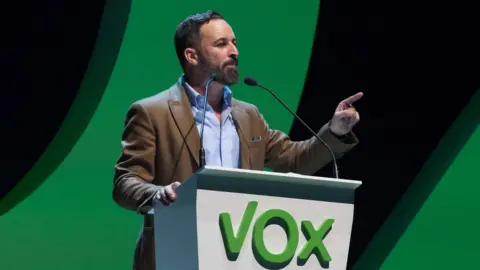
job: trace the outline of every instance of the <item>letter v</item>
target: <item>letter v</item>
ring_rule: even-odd
[[[238,257],[242,247],[257,207],[259,202],[255,201],[250,201],[248,204],[243,216],[239,227],[236,236],[234,235],[232,222],[231,217],[229,213],[221,213],[219,216],[219,224],[227,257],[231,261],[235,261]]]

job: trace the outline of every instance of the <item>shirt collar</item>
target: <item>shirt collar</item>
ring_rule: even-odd
[[[189,85],[185,80],[185,76],[183,73],[179,79],[179,80],[181,84],[185,89],[190,103],[192,107],[195,107],[199,109],[203,109],[203,106],[204,96],[202,96]],[[224,103],[223,104],[224,108],[231,108],[232,95],[232,91],[226,86],[224,86],[223,99]]]

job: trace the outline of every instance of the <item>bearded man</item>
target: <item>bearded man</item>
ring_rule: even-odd
[[[170,88],[136,102],[129,108],[122,137],[122,148],[120,157],[115,167],[113,198],[117,204],[126,209],[138,212],[144,215],[144,224],[135,250],[133,270],[155,270],[153,216],[148,214],[155,203],[162,203],[167,206],[176,200],[175,188],[195,173],[200,167],[200,137],[199,132],[202,119],[206,84],[215,73],[215,79],[209,84],[207,109],[205,119],[203,144],[205,149],[205,159],[206,165],[255,170],[262,170],[266,167],[277,172],[292,172],[302,174],[313,174],[332,160],[331,153],[316,137],[303,141],[293,141],[282,131],[270,129],[267,123],[255,105],[234,99],[229,87],[239,82],[239,52],[236,46],[237,40],[231,27],[219,13],[212,11],[189,16],[177,28],[174,39],[177,56],[184,72]],[[331,120],[318,131],[318,136],[329,145],[336,157],[341,157],[359,142],[351,130],[359,120],[359,115],[350,104],[362,97],[362,92],[340,102]]]

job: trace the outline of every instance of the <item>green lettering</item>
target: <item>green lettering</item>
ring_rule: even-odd
[[[238,257],[249,228],[258,205],[258,201],[250,201],[248,204],[243,216],[239,227],[237,232],[237,236],[234,235],[232,222],[231,217],[229,213],[221,213],[219,217],[219,221],[220,229],[224,245],[226,251],[227,257],[230,261],[235,261]]]
[[[253,225],[252,234],[252,252],[258,264],[267,269],[281,269],[289,265],[296,253],[299,242],[299,229],[297,224],[292,215],[285,211],[280,209],[271,209],[260,215]],[[319,228],[315,229],[311,221],[305,220],[301,222],[301,229],[307,241],[298,253],[297,262],[297,266],[303,266],[308,260],[313,253],[322,267],[327,268],[332,259],[323,241],[326,236],[331,229],[335,220],[330,218],[323,221]],[[250,201],[247,206],[241,220],[237,233],[235,235],[230,213],[220,213],[219,220],[220,229],[227,258],[231,261],[235,261],[238,257],[242,248],[254,216],[258,205],[258,201]],[[271,225],[278,225],[285,231],[287,240],[285,248],[280,252],[275,254],[268,250],[265,244],[264,237],[265,228]]]
[[[264,267],[268,269],[281,269],[288,265],[294,256],[299,242],[299,233],[298,228],[294,219],[288,212],[278,209],[273,209],[265,212],[257,219],[253,228],[252,243],[252,249],[257,262]],[[273,254],[266,248],[264,240],[264,229],[271,224],[275,224],[281,226],[286,233],[287,237],[287,244],[283,251],[277,254]]]
[[[301,225],[302,231],[307,241],[301,250],[298,256],[298,265],[304,265],[312,253],[315,254],[320,264],[322,265],[331,261],[331,257],[326,248],[323,242],[323,240],[326,235],[330,230],[334,222],[334,219],[327,219],[320,225],[318,230],[315,229],[311,221],[302,221]]]

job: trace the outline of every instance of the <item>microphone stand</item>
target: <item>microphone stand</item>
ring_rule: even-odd
[[[205,91],[205,97],[203,109],[202,119],[201,124],[200,139],[200,143],[199,158],[200,168],[202,168],[206,165],[205,154],[205,150],[203,144],[203,137],[205,122],[206,113],[208,102],[208,91],[210,83],[216,78],[216,74],[213,74],[207,82],[206,84]]]
[[[251,78],[245,78],[244,83],[250,86],[257,86],[267,91],[268,92],[276,99],[306,128],[327,148],[331,155],[334,169],[334,172],[335,178],[339,179],[339,173],[335,155],[334,154],[332,150],[327,143],[318,136],[317,133],[312,130],[303,120],[284,103],[274,92],[267,88],[257,83],[257,81]]]

